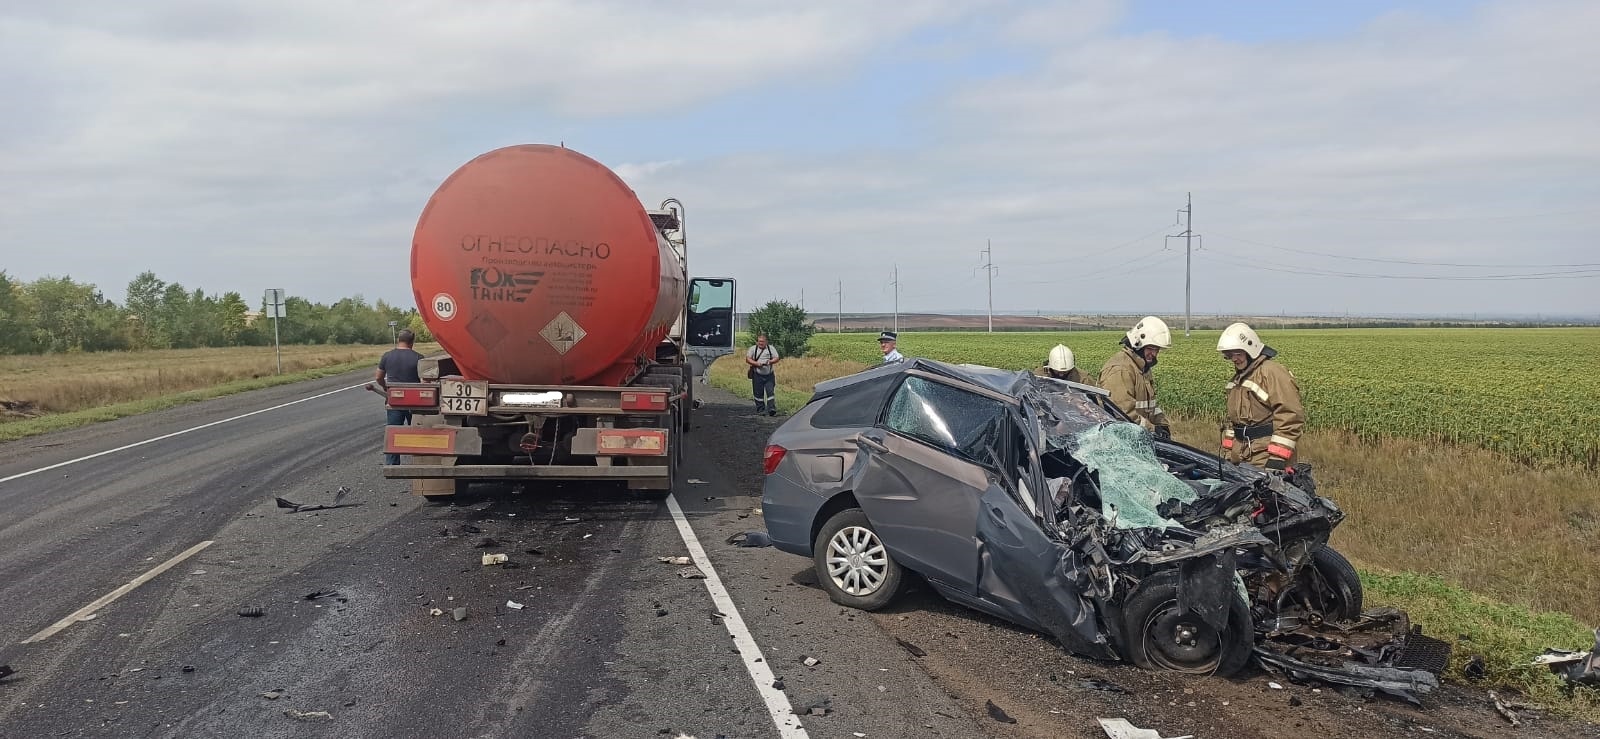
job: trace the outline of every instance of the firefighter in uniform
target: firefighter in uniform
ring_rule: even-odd
[[[1099,375],[1099,385],[1108,391],[1111,399],[1126,415],[1162,439],[1170,439],[1170,426],[1163,412],[1157,403],[1155,387],[1149,375],[1150,370],[1156,365],[1158,352],[1171,346],[1171,333],[1166,323],[1155,316],[1147,316],[1127,332],[1121,343],[1121,350],[1107,359]]]
[[[1082,373],[1075,365],[1074,355],[1068,346],[1058,344],[1049,352],[1046,365],[1046,375],[1052,378],[1081,384],[1085,383]]]
[[[1219,340],[1217,349],[1236,369],[1235,375],[1227,385],[1227,427],[1223,430],[1222,446],[1229,461],[1236,463],[1244,462],[1271,470],[1288,470],[1294,462],[1297,444],[1304,426],[1305,412],[1296,378],[1287,368],[1274,361],[1277,352],[1264,344],[1254,330],[1242,322],[1230,325]]]

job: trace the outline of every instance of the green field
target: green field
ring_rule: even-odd
[[[1299,380],[1312,426],[1348,430],[1369,438],[1388,437],[1448,441],[1482,446],[1524,462],[1570,464],[1600,468],[1600,329],[1365,329],[1263,330],[1262,336]],[[1040,367],[1049,349],[1059,342],[1071,347],[1081,368],[1093,375],[1116,348],[1120,332],[1010,333],[942,333],[902,334],[899,349],[906,355],[1016,369]],[[1196,331],[1188,339],[1178,334],[1153,371],[1161,405],[1167,412],[1221,422],[1225,384],[1233,371],[1215,352],[1218,331]],[[814,354],[870,363],[879,355],[872,336],[864,334],[822,334],[811,339]]]

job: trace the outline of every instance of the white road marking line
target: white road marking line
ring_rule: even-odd
[[[317,399],[348,390],[364,387],[367,383],[345,387],[232,417],[212,422],[93,454],[1,478],[0,483],[3,483],[119,452],[223,424]]]
[[[674,496],[669,495],[665,501],[691,557],[705,575],[704,583],[720,613],[724,614],[723,624],[732,637],[747,670],[764,702],[782,739],[809,739],[807,732],[794,712],[786,694],[772,687],[775,679],[759,648],[693,531]]]
[[[215,542],[211,540],[207,540],[193,546],[69,615],[21,642],[25,644],[39,642],[44,640],[80,621],[84,620],[117,599],[201,551]]]

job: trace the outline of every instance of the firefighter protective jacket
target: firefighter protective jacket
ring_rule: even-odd
[[[1247,462],[1263,467],[1273,456],[1286,462],[1292,461],[1304,426],[1305,413],[1296,378],[1289,370],[1264,353],[1236,374],[1227,385],[1227,408],[1228,428],[1223,431],[1223,447],[1231,462]]]
[[[1120,351],[1108,358],[1101,370],[1098,385],[1108,391],[1111,399],[1123,412],[1149,430],[1170,426],[1157,402],[1155,387],[1148,374],[1149,368],[1143,357],[1124,345]]]

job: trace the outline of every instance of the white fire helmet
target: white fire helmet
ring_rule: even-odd
[[[1228,326],[1223,332],[1216,347],[1219,352],[1238,350],[1245,351],[1251,359],[1259,358],[1265,346],[1255,331],[1244,322],[1237,322]]]
[[[1138,350],[1148,346],[1154,346],[1164,349],[1170,348],[1172,344],[1170,329],[1162,319],[1152,316],[1147,316],[1141,320],[1130,330],[1126,334],[1127,341],[1133,349]]]
[[[1067,346],[1058,344],[1049,352],[1047,368],[1057,372],[1066,372],[1075,368],[1075,362],[1073,353]]]

